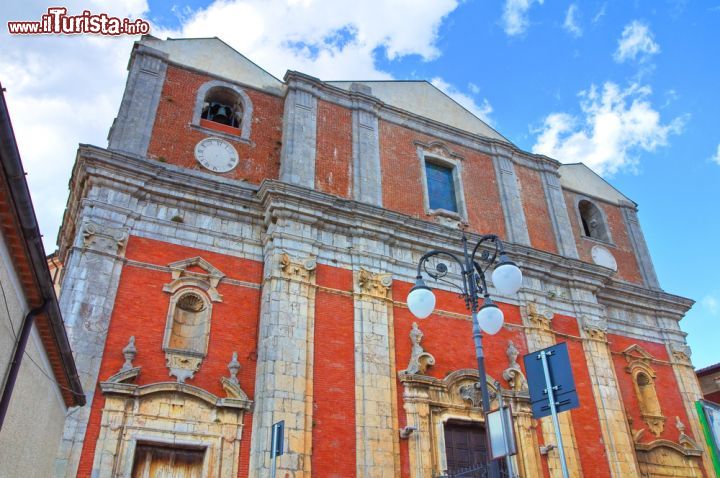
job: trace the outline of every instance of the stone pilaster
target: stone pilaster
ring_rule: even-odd
[[[295,478],[311,478],[311,466],[313,335],[315,303],[315,274],[316,264],[314,255],[292,255],[279,249],[278,245],[269,240],[266,249],[265,272],[260,316],[254,414],[250,464],[250,477],[269,478],[271,462],[269,452],[272,423],[285,420],[285,454],[277,459],[277,476],[283,477],[287,474]]]
[[[512,153],[496,146],[494,147],[492,157],[500,193],[502,207],[505,219],[507,239],[511,242],[526,245],[530,245],[529,235],[521,196],[519,183],[511,156]]]
[[[355,92],[352,103],[353,185],[353,196],[355,200],[382,207],[382,188],[379,143],[379,126],[378,117],[374,107],[374,101],[366,96],[372,94],[369,86],[353,83],[350,88],[351,92]]]
[[[311,84],[305,81],[300,76],[291,73],[286,78],[288,85],[288,92],[285,100],[283,120],[283,134],[280,171],[280,180],[310,188],[315,188],[315,170],[317,123],[317,98]]]
[[[640,476],[635,455],[633,440],[627,425],[627,420],[611,355],[607,340],[607,322],[600,317],[582,316],[581,323],[584,349],[603,438],[608,454],[609,465],[613,477],[622,478]]]
[[[362,267],[355,275],[355,384],[357,476],[361,478],[379,478],[398,475],[398,435],[395,427],[396,421],[392,405],[395,400],[393,388],[395,382],[393,373],[392,320],[391,273],[374,273]]]
[[[108,138],[109,142],[108,149],[125,152],[139,156],[146,156],[159,103],[167,69],[167,54],[143,45],[136,45],[132,55],[126,87],[118,114],[111,128]]]
[[[55,466],[55,477],[75,477],[79,462],[91,407],[93,400],[108,329],[123,263],[123,259],[128,237],[128,229],[109,226],[86,219],[77,229],[76,236],[65,261],[65,274],[62,284],[62,291],[59,302],[80,379],[87,398],[87,406],[68,410],[64,431]]]
[[[646,242],[637,217],[637,209],[634,203],[623,203],[621,208],[628,235],[636,256],[641,275],[646,286],[653,289],[660,289],[659,283]]]
[[[689,421],[695,443],[703,450],[702,459],[704,469],[709,472],[714,469],[710,456],[710,451],[704,437],[696,407],[695,406],[696,401],[703,398],[699,383],[692,364],[690,348],[686,344],[677,342],[668,342],[668,350],[673,368]]]
[[[567,257],[578,258],[577,248],[572,228],[558,175],[549,171],[542,171],[541,176],[543,187],[545,193],[549,214],[556,239],[556,243],[559,254]]]
[[[535,351],[549,347],[556,343],[552,327],[553,313],[546,307],[530,301],[525,309],[523,316],[526,327],[525,332],[529,352]],[[578,445],[575,437],[570,412],[559,414],[558,416],[568,470],[572,477],[583,477],[579,454]],[[545,444],[551,443],[556,444],[555,432],[551,417],[540,418]],[[551,477],[562,477],[562,471],[558,452],[554,450],[548,453],[547,458]],[[538,475],[542,472],[537,470]]]

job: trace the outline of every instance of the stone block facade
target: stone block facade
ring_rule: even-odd
[[[478,120],[471,132],[413,112],[412,103],[395,104],[382,81],[336,85],[293,71],[278,81],[218,40],[159,40],[145,36],[134,49],[127,91],[107,148],[81,145],[71,181],[71,196],[60,238],[60,257],[64,263],[61,299],[78,360],[91,407],[68,414],[64,441],[57,458],[57,476],[132,476],[139,447],[192,450],[205,476],[269,477],[271,424],[285,421],[285,454],[276,460],[279,477],[435,477],[451,472],[444,429],[454,422],[483,426],[484,416],[474,384],[485,379],[493,393],[492,404],[511,403],[519,453],[505,464],[521,477],[561,476],[550,419],[533,420],[520,355],[567,341],[582,407],[561,415],[561,429],[572,476],[658,476],[681,468],[685,476],[707,476],[708,469],[693,403],[700,395],[679,321],[693,302],[660,290],[632,203],[583,166],[570,172],[556,160],[522,151]],[[421,256],[431,247],[460,252],[461,225],[472,240],[489,231],[499,235],[524,274],[523,289],[513,298],[491,293],[506,316],[500,333],[485,339],[486,377],[477,377],[470,317],[453,289],[433,282],[438,301],[431,318],[418,323],[405,304]],[[437,161],[452,168],[458,212],[429,209],[425,161]],[[206,114],[205,98],[217,91],[235,98],[245,124],[219,127],[198,116]],[[224,141],[239,160],[225,172],[213,172],[196,160],[195,145],[207,137]],[[601,211],[590,225],[577,209],[580,197]],[[227,59],[221,72],[203,59],[210,46]],[[177,334],[182,344],[208,344],[177,349],[169,346],[167,331]],[[147,143],[128,139],[134,130],[149,132]],[[596,226],[609,229],[609,240],[592,237]],[[141,101],[152,119],[134,117]],[[420,82],[407,87],[431,93],[433,86]],[[651,390],[662,390],[656,405]]]

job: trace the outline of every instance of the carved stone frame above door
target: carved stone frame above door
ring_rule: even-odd
[[[477,370],[471,369],[460,369],[449,374],[443,379],[417,374],[400,373],[399,378],[404,388],[403,397],[407,426],[413,426],[418,429],[409,436],[410,478],[430,478],[445,474],[447,467],[447,461],[445,449],[445,424],[451,420],[469,421],[484,424],[484,416],[481,404]],[[521,476],[541,476],[540,459],[528,393],[524,391],[515,391],[503,390],[498,382],[490,376],[486,376],[491,401],[490,405],[491,409],[497,409],[500,397],[512,407],[515,431],[518,442],[518,455],[513,458],[514,465],[519,471]]]

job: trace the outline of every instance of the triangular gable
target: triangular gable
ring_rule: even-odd
[[[387,104],[447,125],[475,134],[509,143],[507,139],[483,121],[432,84],[426,81],[390,81],[327,81],[330,85],[349,90],[352,83],[368,86],[372,90],[370,94]]]
[[[284,83],[256,64],[217,37],[203,38],[171,39],[164,40],[148,35],[144,35],[139,43],[168,54],[170,61],[203,71],[209,71],[226,79],[271,92],[275,94],[281,94],[284,88]]]
[[[571,190],[615,204],[629,203],[635,205],[637,204],[630,199],[583,163],[574,163],[572,164],[562,164],[559,169],[560,176],[560,181],[563,188]]]

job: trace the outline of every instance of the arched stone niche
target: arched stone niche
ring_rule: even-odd
[[[197,372],[208,351],[213,302],[221,302],[222,298],[216,288],[223,276],[222,272],[200,257],[195,257],[169,264],[172,274],[171,282],[164,285],[163,291],[171,295],[169,303],[162,349],[166,355],[166,364],[169,369],[169,374],[176,377],[178,382],[183,383]]]
[[[417,427],[416,431],[409,435],[410,474],[411,478],[430,478],[443,475],[447,467],[445,440],[445,424],[451,421],[469,421],[484,424],[480,392],[476,385],[478,381],[478,372],[473,369],[461,369],[448,374],[443,380],[425,375],[400,373],[399,378],[403,386],[403,399],[407,425]],[[531,409],[528,392],[524,390],[513,391],[500,389],[498,382],[490,376],[486,376],[491,402],[491,409],[497,409],[500,397],[512,407],[516,435],[518,442],[518,454],[512,458],[514,466],[521,476],[542,476],[538,444]]]
[[[116,380],[135,379],[136,373],[131,377],[113,377],[99,385],[106,399],[102,414],[101,428],[95,451],[92,476],[99,478],[111,477],[131,478],[136,449],[139,444],[179,449],[191,449],[203,452],[202,476],[210,478],[237,476],[238,472],[240,445],[242,437],[244,414],[250,411],[252,403],[241,390],[227,398],[221,398],[195,386],[174,382],[164,382],[141,386]]]

